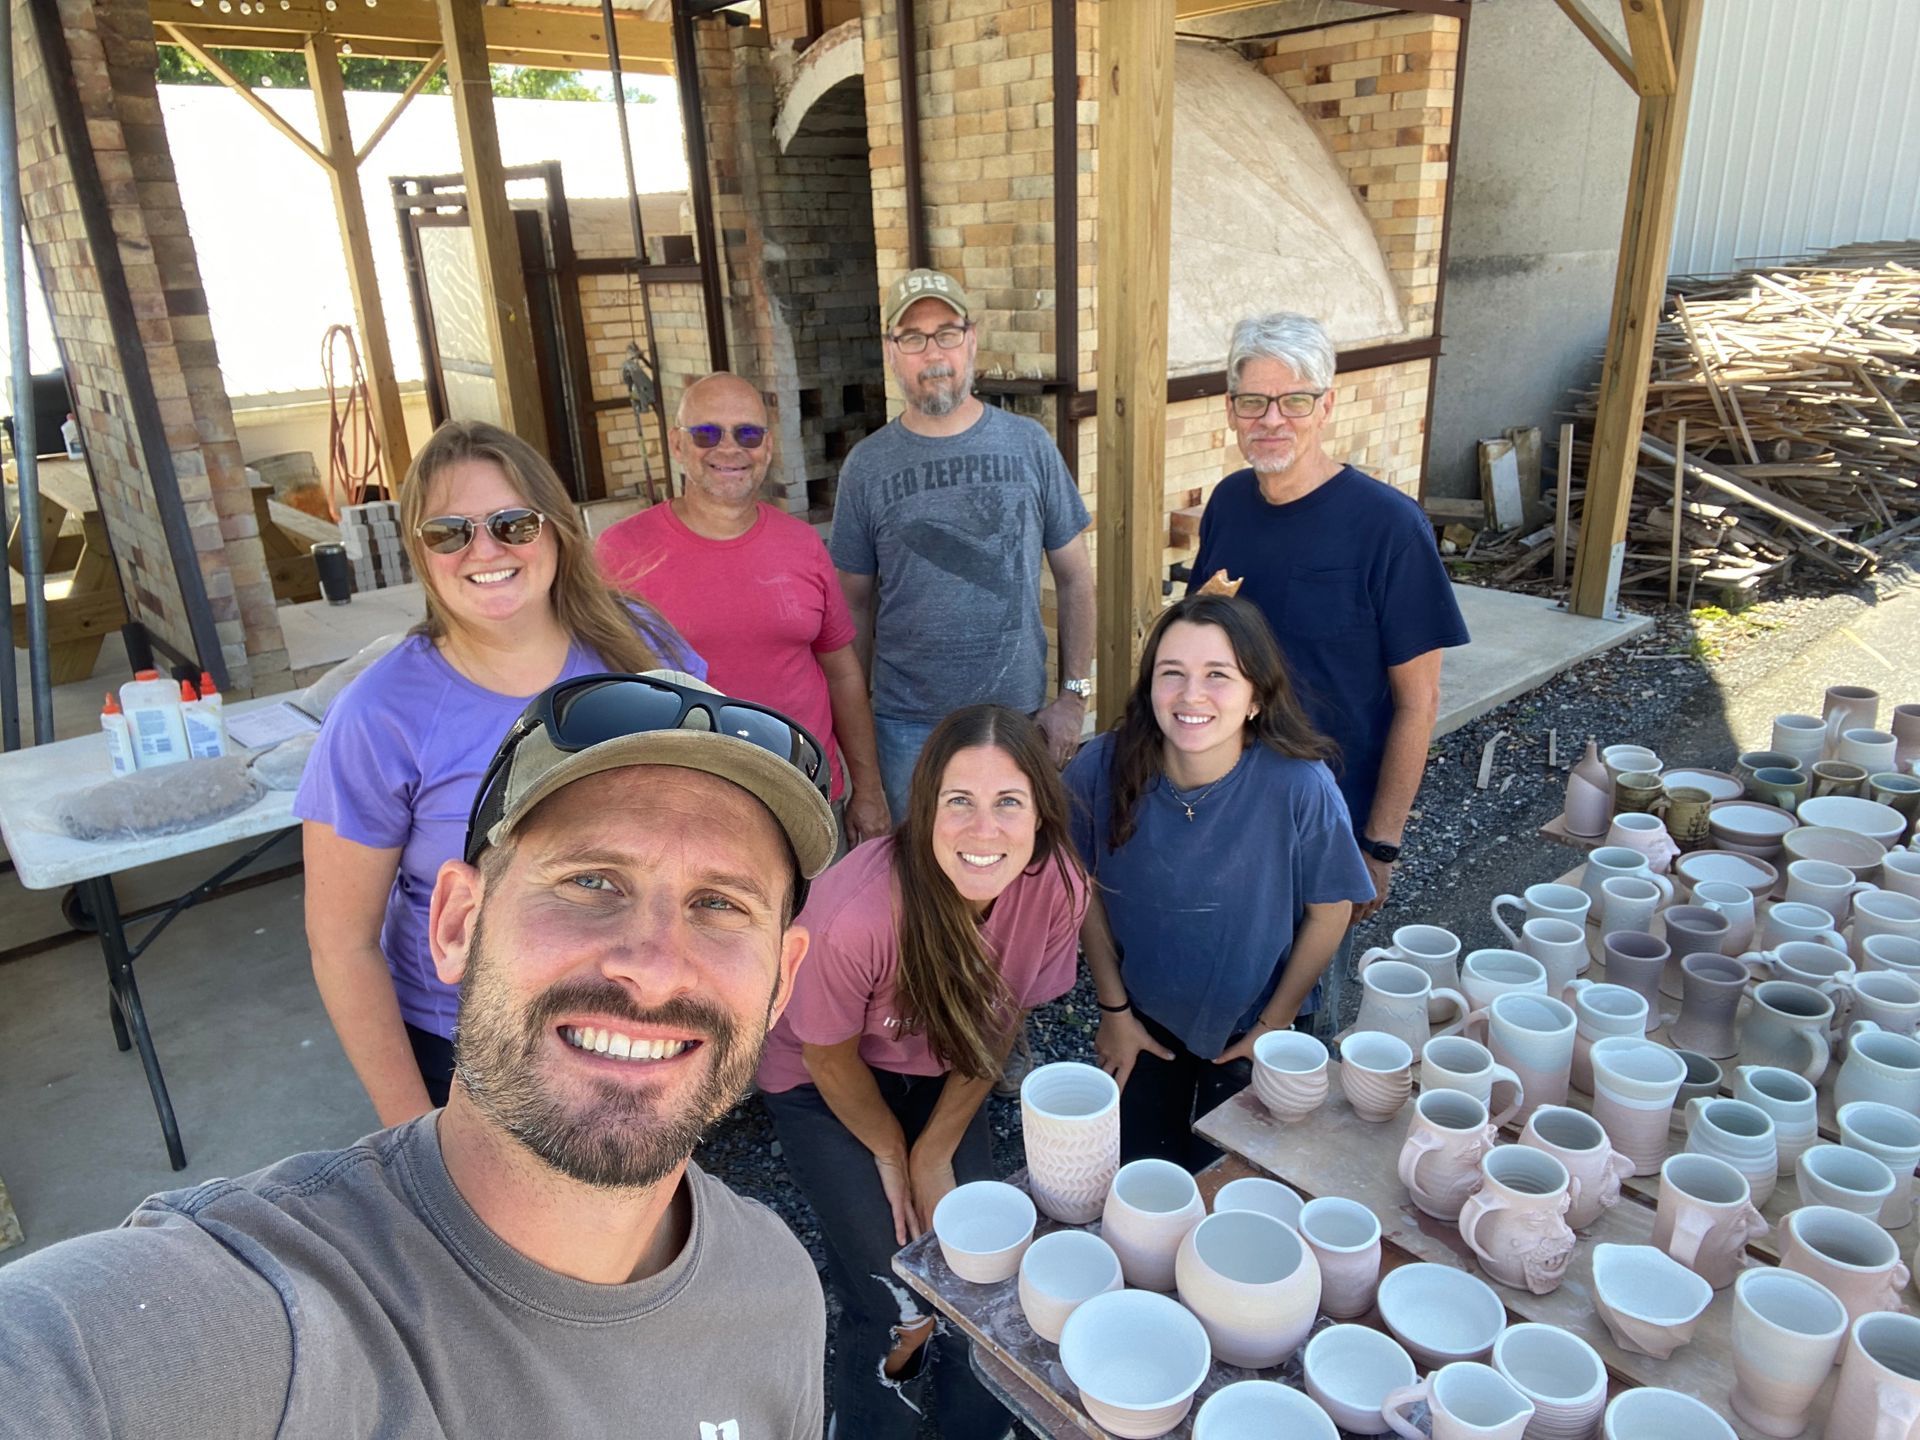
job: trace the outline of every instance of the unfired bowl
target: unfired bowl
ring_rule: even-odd
[[[1149,1440],[1177,1426],[1190,1409],[1194,1395],[1209,1373],[1212,1357],[1207,1335],[1199,1320],[1172,1298],[1149,1291],[1126,1289],[1095,1296],[1078,1307],[1067,1320],[1060,1343],[1061,1361],[1090,1417],[1121,1440]]]
[[[1698,1320],[1714,1296],[1711,1284],[1652,1245],[1602,1244],[1595,1246],[1592,1255],[1595,1307],[1615,1340],[1622,1348],[1663,1360],[1691,1339]]]
[[[1417,1263],[1400,1266],[1382,1277],[1375,1302],[1386,1328],[1426,1370],[1456,1361],[1484,1360],[1507,1325],[1506,1311],[1497,1293],[1478,1277],[1448,1264]]]
[[[1030,1198],[1018,1188],[1000,1181],[977,1181],[955,1187],[935,1205],[932,1223],[941,1251],[950,1268],[962,1279],[979,1284],[993,1284],[1013,1277],[1033,1236],[1038,1214]]]

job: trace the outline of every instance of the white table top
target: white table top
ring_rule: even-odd
[[[293,791],[269,790],[249,808],[198,829],[135,842],[77,840],[51,828],[50,815],[61,798],[112,778],[105,733],[98,732],[0,755],[0,832],[22,885],[30,890],[54,889],[273,832],[299,823],[292,814]],[[283,702],[285,695],[235,702],[228,709],[234,715]],[[191,762],[180,767],[183,777],[191,775]]]

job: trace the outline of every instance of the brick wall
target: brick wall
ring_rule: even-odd
[[[228,397],[222,383],[195,252],[182,208],[155,87],[156,53],[145,0],[60,0],[62,26],[96,163],[106,195],[197,558],[232,689],[241,693],[282,689],[289,683],[287,659]],[[14,3],[15,59],[23,193],[30,239],[47,292],[53,326],[72,371],[69,377],[129,613],[183,655],[196,651],[133,421],[127,381],[104,313],[100,279],[86,240],[68,160],[63,152],[31,18],[23,5]]]

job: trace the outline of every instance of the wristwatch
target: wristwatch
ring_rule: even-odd
[[[1093,688],[1093,684],[1090,678],[1064,679],[1060,684],[1060,690],[1065,693],[1071,693],[1084,701],[1090,698]]]
[[[1357,838],[1357,843],[1364,853],[1383,863],[1390,864],[1397,862],[1402,852],[1402,846],[1374,840],[1363,835]]]

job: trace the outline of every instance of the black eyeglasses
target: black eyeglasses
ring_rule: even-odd
[[[527,736],[543,728],[555,749],[571,754],[622,736],[679,729],[702,730],[743,740],[794,766],[824,795],[830,779],[821,745],[804,727],[768,707],[650,677],[626,674],[595,674],[554,685],[534,700],[508,733],[484,774],[468,822],[466,860],[473,863],[505,809],[507,783],[514,754]]]
[[[1264,418],[1270,406],[1277,405],[1283,417],[1295,419],[1303,418],[1312,413],[1319,399],[1326,394],[1325,389],[1272,395],[1254,392],[1239,392],[1229,396],[1232,412],[1238,419],[1257,420]]]
[[[752,425],[736,425],[728,428],[717,424],[700,424],[680,427],[689,437],[697,448],[704,450],[715,448],[730,433],[735,443],[747,450],[758,449],[764,442],[768,432],[766,426]]]
[[[889,337],[902,353],[915,354],[924,352],[930,340],[943,350],[951,350],[959,347],[964,341],[971,325],[951,325],[941,327],[930,335],[925,332],[911,330],[896,332]]]
[[[459,553],[469,546],[482,525],[498,543],[518,547],[533,543],[541,535],[545,518],[540,512],[524,507],[510,507],[495,511],[476,522],[474,518],[457,515],[436,517],[423,521],[415,530],[425,547],[435,553],[449,555]]]

